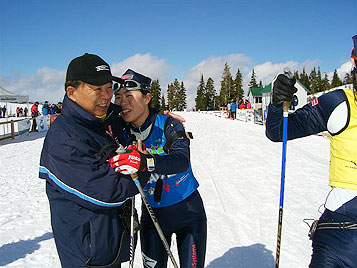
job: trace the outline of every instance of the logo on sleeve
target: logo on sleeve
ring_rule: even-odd
[[[314,99],[313,99],[311,103],[313,107],[314,106],[318,105],[318,99],[316,98]]]

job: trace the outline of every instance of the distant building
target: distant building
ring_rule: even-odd
[[[249,100],[251,103],[253,108],[256,109],[261,109],[266,110],[272,100],[272,85],[270,82],[270,84],[263,88],[250,88],[248,95]],[[295,106],[295,110],[303,106],[308,103],[307,98],[309,93],[310,95],[310,91],[297,79],[295,86],[297,89],[297,93],[296,91],[295,95],[297,99],[297,105]]]
[[[269,105],[272,101],[272,82],[264,88],[250,88],[248,94],[249,101],[251,102],[252,106],[255,110],[262,109],[263,122],[265,122],[267,113],[267,109]],[[296,105],[290,108],[295,110],[302,107],[308,103],[308,95],[310,92],[297,78],[295,86],[297,88],[297,92],[294,95]]]

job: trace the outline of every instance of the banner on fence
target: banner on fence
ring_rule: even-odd
[[[38,131],[39,132],[43,132],[48,130],[48,127],[47,116],[38,116],[37,118],[36,116],[36,120]]]
[[[262,109],[257,109],[259,110],[254,110],[254,123],[258,124],[263,125],[263,118]]]
[[[30,131],[31,125],[31,121],[29,119],[26,119],[22,120],[18,122],[17,121],[18,127],[18,134],[21,135],[26,134]]]

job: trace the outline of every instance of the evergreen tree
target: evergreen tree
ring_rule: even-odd
[[[197,88],[197,91],[195,100],[196,104],[195,103],[196,110],[205,110],[205,84],[203,76],[203,74],[202,73],[201,78],[199,84]]]
[[[318,92],[317,75],[315,67],[311,72],[309,76],[310,86],[311,93],[313,94],[317,92]]]
[[[151,107],[153,108],[160,109],[161,107],[161,102],[160,104],[161,98],[161,90],[158,78],[157,80],[152,81],[151,85],[151,89],[150,91],[153,97],[152,98],[151,103]]]
[[[167,106],[169,110],[173,110],[175,102],[174,97],[175,95],[173,83],[172,83],[168,85],[167,94]]]
[[[343,84],[352,84],[353,82],[351,75],[348,73],[347,72],[343,80]]]
[[[330,85],[328,77],[328,76],[325,72],[324,78],[322,80],[322,91],[326,91],[326,90],[330,89]]]
[[[318,71],[316,77],[317,92],[319,92],[323,91],[324,85],[323,87],[322,77],[320,69],[320,67],[318,67]]]
[[[232,99],[233,85],[233,81],[232,76],[230,72],[230,68],[227,62],[226,62],[222,76],[220,93],[220,97],[221,105],[225,105]]]
[[[205,88],[206,94],[205,98],[206,100],[206,106],[207,110],[215,110],[218,108],[215,106],[219,104],[217,103],[216,105],[216,91],[214,87],[214,82],[212,78],[210,77],[209,77],[206,84]]]
[[[235,99],[239,102],[238,103],[243,100],[244,95],[243,84],[243,79],[242,74],[238,68],[235,78],[234,83],[234,90],[235,94],[234,99]]]
[[[300,79],[299,79],[302,84],[308,89],[311,90],[310,85],[311,87],[311,84],[308,76],[305,71],[305,68],[303,68],[303,71],[301,75],[300,74]]]
[[[336,69],[335,69],[331,83],[331,88],[337,87],[342,85],[342,82],[338,76],[337,71]]]
[[[253,68],[252,73],[250,83],[248,84],[249,88],[255,87],[255,88],[259,87],[256,80],[256,75],[254,70]]]
[[[165,98],[164,94],[162,94],[161,99],[161,110],[167,110],[168,108],[166,106]]]
[[[186,105],[186,101],[185,99],[183,100],[179,98],[186,98],[185,93],[183,94],[181,86],[178,80],[175,78],[174,82],[169,85],[168,88],[168,106],[169,110],[177,110],[181,109],[182,106]],[[184,105],[180,105],[180,101],[181,102],[184,101]]]
[[[259,83],[259,88],[263,88],[263,85],[261,79]]]
[[[177,109],[178,111],[182,111],[187,108],[186,99],[186,90],[183,82],[181,82],[181,84],[179,88],[178,95],[177,100],[178,98],[178,102]]]

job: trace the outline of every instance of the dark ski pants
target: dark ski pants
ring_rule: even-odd
[[[318,229],[315,233],[314,239],[312,244],[313,248],[313,252],[311,262],[309,267],[312,268],[357,268],[357,230],[322,229]],[[318,222],[349,222],[353,221],[352,218],[327,210],[327,208],[320,218]]]
[[[207,232],[207,221],[203,203],[197,190],[193,194],[178,204],[163,208],[157,208],[153,209],[155,214],[169,244],[171,244],[171,237],[175,232],[177,239],[177,245],[180,263],[180,267],[185,268],[203,268],[205,259]],[[140,232],[142,254],[143,254],[144,267],[167,268],[168,256],[160,238],[145,207],[142,207],[142,215],[141,220],[142,228]]]

